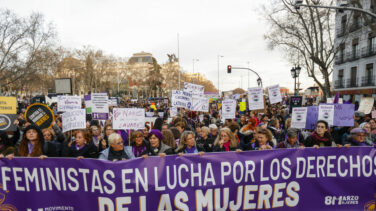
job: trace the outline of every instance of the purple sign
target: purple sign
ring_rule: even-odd
[[[108,120],[109,116],[109,114],[107,113],[92,113],[92,119],[97,120]]]
[[[346,126],[350,127],[354,126],[354,117],[355,105],[353,104],[334,104],[334,125],[337,126]]]
[[[311,129],[311,130],[315,129],[315,126],[318,120],[318,113],[319,107],[317,106],[309,106],[307,109],[306,127],[306,129]]]
[[[235,210],[258,209],[287,210],[361,210],[375,205],[376,181],[376,147],[352,147],[351,148],[289,149],[262,151],[207,153],[202,156],[193,155],[140,158],[133,160],[114,162],[86,159],[79,160],[73,159],[48,158],[43,160],[35,158],[0,159],[1,202],[0,206],[6,206],[10,210],[24,210],[28,211],[47,210],[158,210]]]

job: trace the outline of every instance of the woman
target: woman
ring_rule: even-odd
[[[104,128],[104,137],[99,144],[99,152],[100,152],[108,147],[108,140],[109,136],[113,133],[115,133],[115,131],[114,131],[111,123],[107,124],[106,124]]]
[[[276,118],[274,118],[270,120],[267,126],[267,130],[268,129],[272,132],[273,136],[273,138],[272,140],[275,147],[277,144],[277,143],[281,142],[281,137],[280,124],[278,119]]]
[[[315,130],[310,136],[308,136],[306,140],[304,145],[307,147],[314,147],[316,148],[324,146],[327,147],[333,146],[333,140],[329,132],[328,124],[327,122],[323,120],[319,120],[316,125]]]
[[[272,141],[273,137],[272,132],[271,134],[270,130],[264,128],[260,128],[257,130],[256,141],[250,146],[252,146],[252,150],[268,150],[273,149],[275,145],[274,144]]]
[[[351,136],[347,139],[344,146],[346,147],[353,146],[369,146],[373,144],[365,141],[366,133],[367,133],[364,129],[360,128],[355,128],[350,131]]]
[[[57,136],[56,138],[55,131],[51,128],[46,128],[42,130],[43,135],[45,143],[50,143],[54,145],[56,149],[56,157],[60,157],[61,155],[62,150],[62,146],[60,142],[57,141]]]
[[[219,136],[217,136],[217,138],[214,143],[213,151],[215,152],[232,151],[240,151],[239,146],[235,137],[229,128],[222,128],[220,131]]]
[[[369,122],[371,126],[371,133],[374,135],[376,135],[376,120],[375,119],[371,119]]]
[[[278,148],[304,148],[304,146],[303,144],[299,142],[298,137],[298,130],[293,128],[289,128],[286,133],[286,137],[285,141],[280,142],[277,147]]]
[[[361,128],[366,132],[365,141],[367,143],[370,145],[372,145],[375,141],[375,134],[374,136],[371,132],[371,125],[369,123],[365,122],[366,123],[362,123],[360,128]]]
[[[83,129],[76,131],[74,136],[75,140],[67,145],[68,149],[66,152],[67,154],[63,156],[72,157],[76,157],[77,159],[86,158],[97,158],[98,156],[98,150],[96,146],[94,144],[92,140],[93,140],[91,134],[88,130],[81,130]]]
[[[178,155],[181,156],[182,154],[195,153],[197,154],[198,153],[203,151],[203,149],[196,146],[195,135],[192,131],[185,131],[181,136],[179,145],[175,152],[180,154]]]
[[[48,142],[46,143],[44,142],[43,135],[40,129],[40,128],[35,125],[31,125],[27,126],[24,131],[23,137],[19,146],[18,151],[19,156],[24,157],[39,157],[43,155],[50,156],[57,156],[56,148],[53,144]]]
[[[141,156],[149,154],[150,150],[149,142],[144,139],[143,132],[139,131],[136,131],[131,134],[132,146],[132,151],[135,157],[141,157]]]
[[[101,130],[98,126],[94,125],[90,127],[92,135],[93,143],[98,149],[99,147],[99,143],[101,143],[101,141],[102,141],[104,137],[102,133],[101,134]]]
[[[162,133],[158,130],[156,129],[152,129],[149,133],[150,152],[149,153],[150,156],[154,156],[158,155],[162,157],[163,157],[166,155],[173,154],[173,149],[162,142],[163,137]]]
[[[104,160],[114,161],[131,159],[135,158],[134,154],[132,152],[132,148],[129,146],[124,146],[124,144],[123,140],[120,135],[116,133],[111,133],[108,139],[108,141],[109,147],[101,152],[99,156],[99,159]]]
[[[173,149],[174,151],[176,148],[176,144],[173,132],[169,129],[165,129],[167,130],[162,130],[162,133],[163,137],[162,142]]]
[[[250,118],[247,125],[244,126],[240,129],[239,133],[239,137],[241,141],[241,144],[240,144],[243,150],[248,150],[252,149],[250,147],[253,142],[252,143],[252,139],[254,142],[254,135],[257,123],[255,119],[254,118]]]
[[[205,126],[201,128],[201,136],[196,143],[199,148],[203,148],[205,152],[212,152],[213,150],[213,144],[214,140],[209,137],[210,131],[211,130],[207,127]]]

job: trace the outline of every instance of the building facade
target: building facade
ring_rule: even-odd
[[[334,42],[337,52],[335,59],[333,73],[333,92],[335,93],[339,92],[345,101],[360,101],[360,98],[364,96],[371,96],[376,97],[376,73],[376,31],[372,31],[370,25],[376,25],[376,19],[369,17],[369,21],[364,20],[361,13],[346,10],[342,12],[337,12],[335,21],[336,27],[336,32]],[[361,0],[362,8],[374,13],[376,10],[376,5],[372,5],[371,0]]]

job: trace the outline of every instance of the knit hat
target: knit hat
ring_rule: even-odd
[[[32,124],[28,126],[24,129],[24,136],[26,136],[27,131],[33,129],[38,133],[38,136],[41,142],[44,142],[44,138],[43,134],[41,130],[37,125],[33,124]]]
[[[156,129],[152,129],[149,133],[149,137],[153,135],[155,135],[161,142],[163,138],[163,134],[159,131],[161,130]]]
[[[366,133],[366,131],[364,129],[360,128],[355,128],[350,131],[351,134]]]

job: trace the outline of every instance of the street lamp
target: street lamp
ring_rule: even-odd
[[[291,75],[294,79],[294,94],[295,96],[299,94],[298,93],[296,87],[296,78],[298,78],[301,70],[301,68],[299,65],[294,67],[291,70]]]
[[[193,65],[193,71],[192,78],[192,82],[193,84],[194,74],[194,68],[195,60],[197,62],[200,60],[198,59],[192,59]]]
[[[221,55],[217,55],[217,63],[218,77],[218,87],[217,85],[218,91],[218,95],[220,95],[220,91],[219,86],[220,82],[219,84],[220,78],[219,63],[220,58],[221,58],[225,57]]]

